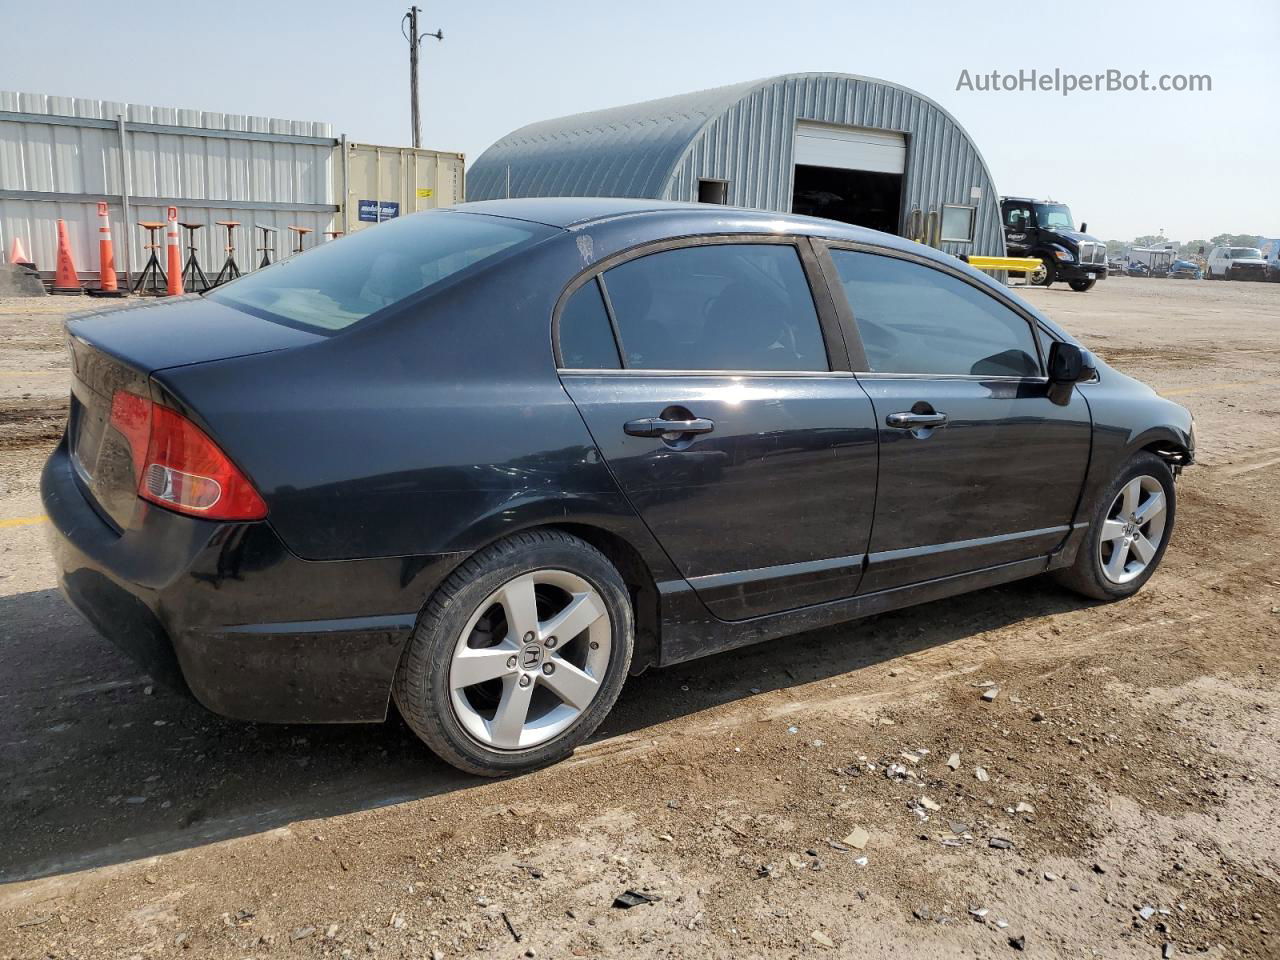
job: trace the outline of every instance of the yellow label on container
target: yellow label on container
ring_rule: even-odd
[[[429,198],[433,196],[433,190],[430,188],[417,188],[416,192],[416,196],[421,199]]]

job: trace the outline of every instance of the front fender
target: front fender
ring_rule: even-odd
[[[1090,522],[1098,495],[1137,452],[1146,449],[1181,454],[1180,467],[1193,462],[1195,454],[1194,421],[1189,411],[1173,401],[1162,397],[1149,387],[1099,361],[1099,377],[1095,383],[1083,384],[1077,388],[1087,400],[1094,425],[1092,455],[1076,517],[1078,523]]]

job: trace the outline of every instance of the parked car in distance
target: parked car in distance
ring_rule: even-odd
[[[1099,279],[1106,279],[1108,270],[1105,243],[1087,233],[1085,224],[1077,232],[1070,208],[1061,203],[1016,197],[1003,197],[1001,201],[1001,212],[1008,255],[1012,257],[1037,257],[1045,263],[1045,272],[1036,282],[1047,287],[1058,281],[1065,281],[1076,292],[1087,292]]]
[[[1259,248],[1221,246],[1213,248],[1207,259],[1207,278],[1215,280],[1268,280],[1268,265]]]
[[[1169,268],[1168,277],[1172,279],[1202,279],[1203,273],[1199,265],[1193,261],[1180,259],[1174,259]]]
[[[1033,307],[958,259],[899,238],[830,221],[718,206],[615,199],[508,199],[412,215],[322,246],[204,294],[68,321],[72,371],[70,423],[41,477],[61,589],[91,623],[160,678],[228,717],[271,722],[382,721],[391,701],[430,748],[461,769],[490,776],[529,770],[568,755],[608,714],[628,674],[1045,572],[1085,596],[1112,601],[1135,593],[1157,569],[1175,528],[1175,475],[1195,457],[1194,425],[1188,411],[1100,361]]]

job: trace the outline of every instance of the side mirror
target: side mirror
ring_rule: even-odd
[[[1079,233],[1087,233],[1087,223],[1081,222]]]
[[[1074,384],[1090,378],[1096,373],[1096,364],[1091,354],[1077,345],[1065,342],[1055,341],[1050,350],[1048,361],[1048,377],[1051,384]]]

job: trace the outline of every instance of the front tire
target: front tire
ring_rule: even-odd
[[[393,690],[395,701],[408,725],[440,758],[469,773],[492,777],[531,771],[563,759],[595,731],[615,703],[629,670],[634,643],[633,615],[625,582],[604,555],[581,539],[555,529],[518,533],[475,554],[450,575],[428,602],[398,667]]]
[[[1096,280],[1084,279],[1075,279],[1068,282],[1071,289],[1077,292],[1087,292],[1096,284]]]
[[[1065,586],[1087,597],[1102,600],[1116,600],[1133,595],[1150,579],[1161,561],[1173,532],[1176,510],[1176,493],[1172,471],[1166,461],[1144,450],[1133,457],[1097,500],[1090,528],[1072,566],[1058,572],[1055,577]]]
[[[1042,259],[1043,267],[1043,273],[1036,271],[1037,278],[1034,282],[1041,286],[1048,287],[1052,285],[1057,279],[1057,268],[1052,259],[1048,258]]]

